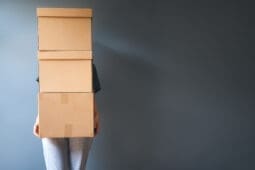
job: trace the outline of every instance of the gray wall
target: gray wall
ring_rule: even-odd
[[[185,1],[175,0],[171,1],[129,0],[97,0],[93,1],[69,0],[0,0],[0,87],[1,91],[0,104],[0,169],[9,170],[26,170],[30,169],[43,170],[44,164],[40,140],[32,136],[32,129],[37,110],[36,94],[38,89],[35,79],[37,75],[37,37],[35,7],[92,7],[94,11],[94,49],[95,59],[103,90],[96,95],[100,113],[101,131],[94,141],[88,162],[88,170],[193,170],[250,170],[255,169],[255,157],[254,90],[254,52],[253,48],[254,34],[254,14],[252,4],[248,4],[231,1]]]

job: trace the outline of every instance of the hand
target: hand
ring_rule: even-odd
[[[40,138],[39,133],[39,120],[37,115],[36,122],[34,124],[33,129],[33,133],[36,137]]]
[[[95,111],[94,115],[95,113],[94,120],[94,135],[97,135],[99,132],[99,115],[97,111]]]

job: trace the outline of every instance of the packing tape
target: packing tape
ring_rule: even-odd
[[[61,94],[61,104],[67,104],[68,102],[68,94]]]
[[[66,137],[71,137],[72,133],[72,124],[65,124],[64,135]]]

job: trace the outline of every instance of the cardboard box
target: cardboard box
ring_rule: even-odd
[[[56,52],[38,52],[39,64],[39,86],[40,92],[93,92],[92,85],[92,56],[91,51],[58,51]]]
[[[39,107],[38,105],[39,117],[39,133],[40,137],[94,137],[94,93],[38,93],[38,99]]]
[[[51,59],[53,60],[62,59],[70,60],[75,59],[92,59],[92,51],[38,51],[38,59],[44,60]]]
[[[44,17],[56,16],[61,17],[92,17],[92,9],[88,8],[37,8],[37,16]]]
[[[87,50],[92,51],[92,32],[91,34],[92,26],[92,9],[70,8],[65,9],[63,8],[37,8],[38,24],[38,38],[39,50]]]

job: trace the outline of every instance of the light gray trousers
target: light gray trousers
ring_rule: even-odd
[[[76,138],[42,138],[43,153],[46,167],[47,170],[85,170],[86,168],[86,164],[89,152],[93,139],[92,137],[78,137]]]

